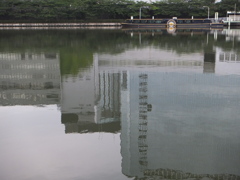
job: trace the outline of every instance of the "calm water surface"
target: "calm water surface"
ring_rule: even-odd
[[[79,29],[11,30],[1,29],[0,35],[0,180],[90,180],[97,179],[106,180],[147,179],[236,180],[240,179],[240,74],[240,29],[209,31],[180,31],[146,30],[136,31],[116,29]]]

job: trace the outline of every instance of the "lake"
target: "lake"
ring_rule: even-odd
[[[240,174],[240,68],[240,29],[207,30],[155,29],[148,30],[140,29],[135,30],[127,29],[82,29],[78,28],[70,29],[0,29],[0,166],[0,180],[91,180],[95,179],[106,180],[125,180],[129,179],[138,180],[176,179],[215,180],[240,180]]]

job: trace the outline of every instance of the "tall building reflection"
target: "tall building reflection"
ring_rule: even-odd
[[[217,76],[210,74],[197,74],[195,73],[185,74],[173,72],[156,72],[148,73],[147,87],[147,103],[142,103],[141,88],[138,92],[136,79],[143,74],[132,74],[129,79],[131,86],[129,90],[131,95],[130,102],[131,113],[128,122],[124,119],[121,121],[122,125],[121,140],[122,166],[123,173],[128,176],[141,178],[154,176],[160,178],[173,179],[177,178],[183,180],[188,173],[189,178],[211,178],[216,179],[216,177],[229,179],[232,177],[239,178],[239,174],[238,168],[240,163],[237,159],[240,146],[238,139],[239,135],[238,130],[239,126],[237,105],[239,101],[240,94],[234,84],[240,82],[238,77],[229,77]],[[152,110],[148,111],[142,107],[142,104],[146,105],[151,104]],[[133,103],[139,98],[139,105]],[[231,174],[237,174],[238,176],[232,176]],[[226,99],[228,99],[228,103],[226,105]]]
[[[123,74],[116,72],[107,71],[99,69],[98,64],[98,57],[99,56],[95,55],[94,60],[94,64],[92,68],[86,69],[81,69],[81,70],[76,77],[72,77],[62,76],[62,103],[61,107],[62,115],[62,122],[65,126],[65,133],[78,133],[101,132],[120,132],[120,118],[121,110],[120,112],[121,84]]]
[[[18,105],[40,105],[59,104],[60,100],[60,76],[59,61],[59,57],[57,53],[34,53],[25,52],[21,53],[0,53],[0,95],[1,105],[5,106]]]
[[[139,126],[138,124],[139,129],[138,142],[139,161],[140,169],[143,170],[147,168],[148,166],[147,154],[148,146],[147,141],[147,133],[148,119],[148,115],[147,113],[150,109],[151,111],[151,105],[148,104],[148,75],[146,74],[140,74],[139,77],[139,120]]]
[[[237,158],[240,147],[238,140],[239,136],[238,130],[240,125],[238,121],[239,113],[237,109],[240,95],[236,84],[240,83],[237,71],[231,76],[218,76],[225,75],[225,68],[219,68],[222,62],[218,59],[223,50],[215,48],[213,52],[194,54],[186,54],[182,61],[178,62],[179,56],[169,51],[160,52],[156,49],[141,49],[141,57],[138,49],[130,50],[118,55],[102,54],[96,54],[94,58],[94,66],[89,69],[82,70],[76,78],[66,78],[65,81],[75,84],[78,88],[63,83],[63,102],[65,103],[64,96],[72,103],[74,99],[69,99],[65,93],[76,98],[71,90],[76,90],[79,97],[78,102],[69,109],[62,109],[63,115],[67,112],[79,113],[74,122],[68,117],[61,119],[66,127],[66,133],[77,132],[81,133],[92,132],[121,132],[122,173],[128,176],[138,179],[151,178],[179,179],[192,178],[214,178],[239,179],[239,173],[238,169],[240,162]],[[110,125],[116,122],[119,125],[110,130]],[[213,63],[214,67],[206,68],[206,63]],[[88,106],[79,106],[79,102],[89,104]],[[160,56],[164,52],[166,56]],[[65,90],[65,86],[71,88]],[[85,96],[80,98],[81,94]]]

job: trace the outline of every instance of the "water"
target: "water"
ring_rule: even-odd
[[[0,144],[0,180],[52,180],[135,179],[240,179],[240,130],[240,113],[239,109],[240,101],[240,29],[203,31],[146,30],[136,31],[116,29],[41,29],[9,30],[1,29],[0,34]]]

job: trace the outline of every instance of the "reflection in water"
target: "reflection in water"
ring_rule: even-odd
[[[142,171],[148,167],[147,152],[148,147],[147,140],[147,136],[148,120],[147,111],[151,109],[148,104],[147,99],[148,101],[148,75],[146,74],[140,74],[139,77],[139,120],[139,126],[138,124],[139,129],[138,142],[139,162],[140,170]]]
[[[135,178],[138,179],[145,179],[149,178],[154,177],[162,179],[204,179],[204,178],[216,180],[223,179],[235,179],[235,180],[239,179],[239,176],[230,174],[211,174],[213,175],[207,174],[201,174],[183,173],[185,172],[169,169],[157,169],[155,170],[148,170],[144,171],[144,176],[147,178]]]
[[[93,68],[82,70],[72,83],[78,88],[68,85],[68,90],[64,91],[65,86],[63,81],[63,99],[65,92],[75,99],[79,96],[78,103],[63,111],[69,112],[77,109],[80,113],[73,123],[69,117],[65,124],[67,133],[72,132],[115,132],[120,130],[120,120],[121,122],[121,141],[122,171],[126,176],[142,178],[152,176],[171,179],[177,176],[181,179],[188,178],[229,178],[239,179],[239,162],[238,155],[240,148],[238,140],[239,136],[238,130],[240,125],[238,121],[239,113],[237,109],[240,101],[240,94],[236,85],[240,83],[239,74],[225,71],[219,64],[224,63],[218,60],[217,53],[194,54],[184,55],[184,60],[177,62],[179,56],[167,51],[161,51],[150,48],[145,48],[140,52],[136,49],[118,55],[102,54],[95,55]],[[168,54],[168,60],[161,61],[161,54]],[[72,104],[74,100],[69,98],[63,101],[63,106],[69,99]],[[118,125],[108,130],[116,120]],[[68,126],[75,127],[75,129],[68,130]],[[77,91],[76,96],[73,95],[73,90]],[[238,67],[236,63],[230,65]],[[71,81],[71,77],[64,80]],[[234,74],[229,76],[224,73]]]
[[[101,132],[112,133],[120,133],[121,142],[122,172],[126,177],[140,179],[240,179],[239,169],[240,165],[239,120],[240,113],[238,109],[240,100],[239,86],[240,82],[240,56],[235,46],[218,42],[225,42],[225,36],[209,32],[206,40],[205,32],[195,36],[191,31],[189,36],[186,32],[179,34],[175,31],[173,35],[158,35],[148,34],[136,37],[133,31],[124,42],[120,42],[112,49],[105,51],[112,43],[101,51],[100,47],[93,49],[83,47],[87,52],[78,53],[78,48],[69,54],[63,47],[59,53],[52,53],[4,53],[0,54],[0,91],[1,106],[20,105],[30,105],[59,104],[61,111],[61,122],[65,128],[65,133],[80,133],[84,136],[89,133]],[[78,44],[78,41],[72,40],[72,44]],[[116,46],[121,49],[116,54]],[[66,165],[71,167],[71,163]]]
[[[120,105],[121,75],[120,73],[100,72],[97,65],[97,60],[95,57],[94,62],[94,67],[90,69],[86,69],[82,71],[75,78],[71,78],[63,77],[62,84],[62,90],[63,98],[61,107],[62,113],[62,123],[64,123],[66,128],[66,133],[70,133],[77,132],[81,133],[94,132],[118,132],[120,129]]]
[[[211,74],[187,73],[171,72],[170,71],[160,72],[148,73],[147,89],[147,103],[142,104],[152,104],[152,111],[143,110],[141,106],[137,106],[136,102],[141,96],[141,88],[137,88],[138,82],[134,80],[143,74],[131,74],[130,81],[130,105],[131,113],[128,121],[122,120],[123,127],[129,130],[129,134],[124,134],[125,130],[122,129],[121,138],[121,149],[123,159],[122,164],[124,174],[129,176],[140,177],[148,176],[154,173],[145,173],[152,172],[158,169],[166,169],[165,173],[158,176],[175,178],[165,174],[168,173],[178,171],[181,176],[185,173],[189,173],[196,178],[206,173],[205,177],[210,177],[214,175],[231,174],[239,174],[239,158],[238,154],[239,150],[238,133],[239,125],[238,119],[239,115],[238,108],[240,95],[235,85],[239,83],[239,77],[235,76],[216,76]],[[137,107],[141,108],[137,112]]]
[[[55,104],[59,103],[60,97],[60,78],[59,59],[57,53],[41,53],[37,54],[24,52],[25,53],[0,53],[0,93],[1,105],[26,105]]]

